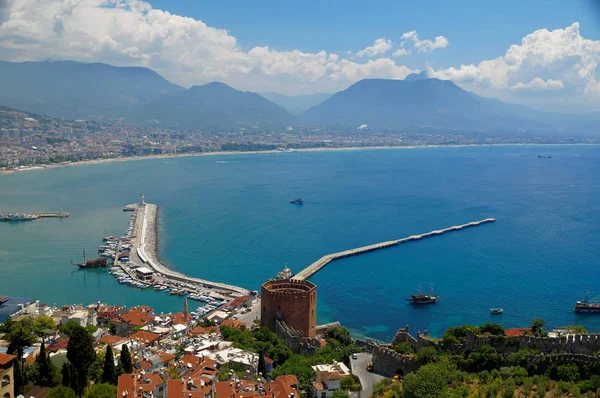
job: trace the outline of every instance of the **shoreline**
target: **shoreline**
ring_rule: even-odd
[[[357,150],[382,150],[405,149],[455,148],[474,147],[504,147],[543,146],[547,147],[556,146],[596,146],[600,144],[587,144],[583,143],[567,144],[563,143],[559,144],[546,144],[531,143],[527,144],[474,144],[452,145],[424,145],[402,146],[371,146],[349,147],[323,148],[308,148],[285,150],[243,151],[226,151],[204,152],[197,152],[178,154],[164,154],[98,159],[75,162],[54,164],[44,164],[28,166],[23,166],[23,168],[7,170],[0,170],[0,175],[6,175],[29,171],[33,171],[62,168],[84,165],[90,165],[143,160],[211,156],[251,155],[262,154],[270,154],[302,152],[356,151]]]

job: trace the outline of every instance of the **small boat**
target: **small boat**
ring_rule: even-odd
[[[302,205],[304,202],[302,198],[295,198],[297,199],[290,200],[291,205],[292,204],[295,204]]]
[[[436,302],[439,297],[433,294],[433,287],[430,287],[430,294],[422,294],[420,288],[418,288],[418,292],[414,294],[412,294],[410,298],[406,299],[410,304],[414,305],[427,304],[431,304],[436,303]]]
[[[493,315],[502,314],[503,312],[503,308],[490,308],[490,313]]]
[[[538,158],[541,159],[551,159],[552,157],[553,156],[545,155],[538,155]]]

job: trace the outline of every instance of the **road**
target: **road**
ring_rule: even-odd
[[[242,314],[239,319],[242,322],[246,324],[247,328],[251,328],[253,324],[253,323],[256,319],[260,319],[260,299],[255,299],[250,312],[246,314]]]
[[[368,398],[372,393],[373,385],[385,377],[375,373],[367,371],[366,368],[367,362],[372,362],[372,355],[367,353],[357,353],[358,359],[350,359],[351,363],[351,372],[359,378],[362,386],[362,390],[360,393],[360,398]]]

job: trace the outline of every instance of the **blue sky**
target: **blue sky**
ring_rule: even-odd
[[[261,92],[273,91],[292,95],[339,91],[364,78],[402,79],[408,74],[426,70],[431,77],[451,80],[463,88],[477,94],[548,110],[590,111],[600,109],[600,0],[466,0],[364,1],[218,0],[0,0],[0,60],[15,61],[59,60],[66,59],[87,62],[101,62],[122,66],[147,66],[170,80],[185,87],[220,80],[239,89]]]

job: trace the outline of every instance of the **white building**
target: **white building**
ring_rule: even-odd
[[[313,390],[315,398],[330,398],[333,394],[334,391],[340,388],[340,381],[342,377],[350,375],[350,371],[344,363],[333,361],[333,364],[321,364],[313,366],[312,367],[314,373]]]

